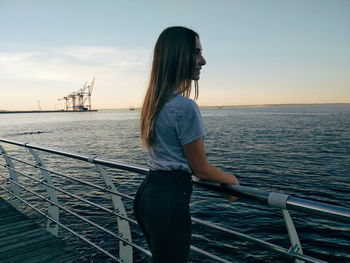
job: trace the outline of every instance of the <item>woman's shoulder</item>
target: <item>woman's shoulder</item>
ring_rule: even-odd
[[[196,102],[190,98],[180,95],[182,94],[178,94],[169,102],[169,106],[177,107],[186,108],[186,109],[191,108],[197,108],[198,106]]]

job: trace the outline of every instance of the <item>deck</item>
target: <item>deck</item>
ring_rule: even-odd
[[[6,201],[0,198],[0,263],[34,263],[45,262],[56,263],[83,262],[87,262],[87,260],[65,244],[65,242],[59,239],[22,214],[14,208]]]

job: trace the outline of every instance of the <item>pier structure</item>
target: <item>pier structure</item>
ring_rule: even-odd
[[[64,100],[65,102],[65,111],[90,111],[92,110],[91,105],[91,97],[94,85],[95,79],[94,77],[93,80],[88,86],[87,81],[86,81],[81,89],[77,91],[70,93],[70,94],[59,99],[57,100]]]
[[[46,222],[46,231],[59,238],[62,232],[73,236],[115,262],[126,263],[134,262],[133,257],[136,252],[143,255],[146,259],[152,255],[145,245],[134,241],[134,236],[140,232],[136,221],[124,206],[128,202],[132,202],[134,197],[130,195],[128,189],[121,193],[116,186],[117,180],[112,180],[111,169],[145,176],[149,170],[146,166],[101,158],[97,156],[71,152],[64,150],[58,150],[28,143],[23,143],[5,139],[0,139],[0,154],[4,160],[2,167],[7,169],[8,174],[0,172],[0,198],[6,194],[9,203],[20,212],[28,208],[37,212]],[[192,223],[200,225],[204,231],[213,231],[232,238],[232,244],[238,239],[242,240],[252,247],[249,253],[253,254],[260,248],[282,255],[287,259],[291,259],[296,263],[310,262],[315,263],[324,263],[328,262],[321,258],[304,254],[294,222],[289,211],[295,211],[318,218],[323,223],[325,219],[344,224],[338,231],[345,228],[345,224],[350,224],[350,209],[319,202],[303,199],[289,195],[273,192],[268,192],[244,186],[222,186],[218,184],[206,182],[193,177],[193,185],[221,193],[231,194],[261,205],[261,208],[268,207],[275,209],[284,220],[290,245],[286,247],[244,233],[218,222],[211,222],[198,218],[192,217]],[[235,253],[235,249],[239,249],[237,245],[232,245],[232,250],[228,255],[216,255],[203,248],[191,245],[191,251],[214,262],[231,263],[229,255]],[[82,174],[94,170],[100,177],[94,176],[92,180],[79,178],[71,174],[66,174],[69,170],[67,163],[75,161]],[[26,149],[29,153],[31,161],[11,154],[2,146],[4,145],[18,154],[18,147]],[[101,198],[103,194],[110,196],[113,206],[108,208],[106,201],[100,202],[92,200],[92,194]],[[99,239],[95,237],[90,238],[85,235],[95,232],[85,227],[87,226],[102,231],[106,236]],[[84,210],[83,215],[73,210],[77,207],[89,207],[92,211],[90,219],[88,210]],[[91,188],[91,191],[80,191],[78,195],[71,190],[82,186]],[[95,218],[102,213],[108,214],[103,220],[115,220],[108,222],[104,222]],[[52,156],[55,168],[51,169],[46,163],[51,159],[47,156]],[[65,199],[74,204],[71,209],[63,201]],[[45,206],[40,210],[38,204],[32,204],[35,200]],[[117,226],[114,231],[108,228],[113,222]],[[8,246],[10,238],[1,245]],[[3,228],[0,220],[0,235]],[[74,226],[69,225],[69,221],[74,221]],[[57,169],[60,162],[63,169]],[[0,258],[7,255],[0,252]],[[32,245],[29,238],[27,246]],[[39,175],[34,177],[34,170]],[[107,242],[109,236],[113,241]],[[330,262],[341,262],[336,259]],[[25,198],[28,193],[31,198]],[[32,169],[27,172],[26,167]],[[255,228],[259,232],[259,225]],[[128,187],[122,183],[123,188]],[[66,215],[70,220],[64,219]],[[54,261],[63,263],[67,261]],[[73,182],[77,185],[72,187]],[[87,199],[84,194],[88,195]]]
[[[47,231],[39,225],[19,211],[3,199],[0,197],[0,262],[5,263],[24,263],[35,262],[39,263],[56,262],[63,262],[67,263],[84,262],[88,263],[89,261],[81,255],[75,251],[63,241]]]

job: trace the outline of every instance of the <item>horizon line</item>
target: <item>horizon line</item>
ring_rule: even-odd
[[[244,104],[224,105],[197,105],[201,108],[224,108],[245,107],[260,107],[279,106],[303,106],[311,105],[309,106],[316,105],[350,105],[350,102],[343,102],[335,103],[331,102],[327,103],[328,102],[324,103],[276,103],[256,104]],[[121,107],[119,108],[95,108],[92,110],[138,110],[142,108],[140,107],[133,107],[132,109],[129,107]],[[0,108],[0,112],[12,112],[33,111],[38,111],[37,109],[35,110],[1,110]],[[56,110],[43,110],[43,109],[40,111],[66,111],[62,109]]]
[[[244,107],[259,107],[278,106],[303,106],[312,105],[350,105],[350,102],[343,102],[335,103],[331,102],[329,103],[278,103],[258,104],[244,104],[224,105],[197,105],[201,108],[225,108]],[[131,110],[130,108],[126,107],[123,107],[119,108],[95,108],[98,110]],[[135,107],[132,109],[141,109],[141,107]]]

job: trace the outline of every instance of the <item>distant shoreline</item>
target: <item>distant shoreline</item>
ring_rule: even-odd
[[[320,105],[318,106],[325,105],[350,105],[350,103],[289,103],[287,104],[260,104],[242,105],[231,105],[213,106],[209,106],[201,105],[198,107],[203,108],[228,108],[247,107],[273,107],[292,106],[315,106]]]
[[[293,106],[307,106],[328,105],[350,105],[350,103],[284,103],[286,104],[281,103],[283,104],[262,104],[240,105],[219,105],[213,106],[199,105],[200,108],[224,108],[255,107],[272,107]],[[12,111],[0,110],[0,114],[11,113],[58,113],[79,112],[88,112],[90,111],[75,111],[55,110],[49,110],[41,111],[35,110],[19,111],[21,110],[16,111]],[[91,110],[90,112],[95,112],[101,110],[130,110],[130,108],[103,108],[105,109]],[[139,106],[134,108],[136,110],[140,110]]]
[[[277,106],[275,107],[282,106],[311,106],[316,105],[314,106],[321,105],[350,105],[350,101],[349,103],[298,103],[278,104],[261,104],[241,105],[217,105],[213,106],[199,105],[200,108],[228,108],[247,107],[264,107]],[[129,110],[129,108],[106,108],[104,109],[98,109],[101,110]],[[136,110],[140,110],[139,106],[134,109]]]

